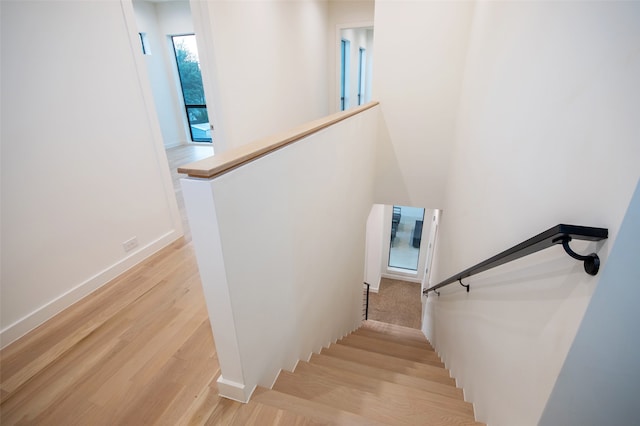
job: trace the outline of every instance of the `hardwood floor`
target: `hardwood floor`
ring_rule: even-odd
[[[188,227],[176,167],[209,156],[213,153],[211,146],[188,145],[169,149],[167,155],[187,237],[179,240],[125,273],[23,337],[0,351],[0,425],[40,424],[52,425],[177,424],[218,424],[218,420],[235,413],[242,404],[219,398],[216,381],[220,372],[192,245],[188,243]]]
[[[241,404],[219,398],[216,384],[219,368],[192,246],[181,239],[116,279],[0,352],[1,395],[0,420],[1,425],[26,424],[69,425],[160,424],[216,424],[218,420],[234,413]]]

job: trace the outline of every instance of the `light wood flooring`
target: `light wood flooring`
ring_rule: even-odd
[[[4,349],[0,353],[1,400],[0,421],[2,425],[26,424],[75,425],[203,424],[208,421],[213,423],[228,410],[236,410],[239,404],[219,399],[215,381],[220,372],[192,246],[181,239],[145,261]]]
[[[255,424],[244,419],[258,419],[263,411],[270,410],[297,416],[294,424],[403,425],[456,426],[481,426],[475,421],[473,406],[464,401],[462,390],[457,387],[437,355],[419,330],[373,321],[366,321],[361,328],[317,354],[313,354],[308,362],[299,361],[294,372],[282,371],[272,389],[257,388],[251,403],[241,408],[233,424]]]

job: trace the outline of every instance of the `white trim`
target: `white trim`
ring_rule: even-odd
[[[383,273],[380,275],[384,278],[392,279],[397,280],[408,282],[421,284],[421,280],[416,276],[398,275],[390,273]]]
[[[158,251],[167,246],[182,236],[181,232],[177,230],[172,230],[145,246],[136,251],[71,289],[0,331],[0,348],[3,348],[34,329],[67,308],[81,300],[93,292]]]
[[[234,400],[243,403],[247,403],[256,387],[255,386],[249,390],[244,384],[238,383],[233,381],[227,380],[220,376],[217,380],[219,395],[228,399]]]
[[[198,48],[199,63],[202,76],[204,93],[207,101],[207,108],[209,119],[209,123],[214,127],[211,131],[212,145],[216,154],[226,151],[230,148],[224,125],[224,113],[220,105],[220,99],[221,99],[215,54],[216,49],[214,44],[213,25],[211,21],[211,6],[209,2],[197,0],[189,0],[194,32],[196,36]]]

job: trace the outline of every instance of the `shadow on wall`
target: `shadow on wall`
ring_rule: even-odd
[[[376,203],[391,205],[412,205],[406,182],[393,146],[388,128],[384,116],[381,112],[378,122],[378,133],[376,151],[375,176],[374,199]],[[381,105],[381,111],[385,108]]]

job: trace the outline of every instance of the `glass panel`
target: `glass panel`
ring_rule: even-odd
[[[366,60],[366,50],[363,48],[359,48],[359,72],[358,95],[358,105],[364,104],[365,94],[365,80],[366,76],[365,72]]]
[[[186,112],[190,127],[191,137],[193,141],[202,142],[211,142],[211,131],[208,117],[201,73],[200,69],[195,35],[185,35],[183,36],[173,36],[172,38],[176,60]]]
[[[388,267],[400,268],[417,271],[420,248],[422,230],[424,218],[424,208],[409,207],[403,206],[393,206],[392,222],[391,227],[391,236]]]
[[[350,64],[349,60],[350,50],[350,41],[342,39],[341,42],[341,75],[340,80],[341,110],[347,109],[349,105],[348,97],[349,87],[349,68]]]
[[[186,109],[191,130],[192,140],[198,142],[211,142],[211,131],[207,111],[205,107],[199,107],[187,106]]]

